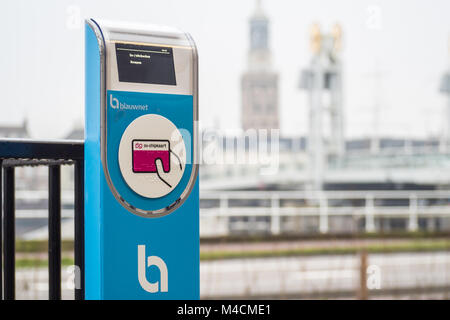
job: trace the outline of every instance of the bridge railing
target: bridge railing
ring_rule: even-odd
[[[318,219],[318,232],[323,233],[330,233],[330,218],[348,216],[354,220],[361,219],[364,223],[364,232],[377,232],[375,218],[399,218],[407,220],[406,231],[417,231],[419,227],[419,219],[442,218],[442,217],[450,219],[450,191],[419,191],[415,190],[409,191],[393,191],[325,191],[309,192],[287,191],[205,191],[200,193],[201,205],[201,219],[228,219],[266,217],[265,225],[268,232],[275,235],[282,233],[282,218],[291,217],[314,217]],[[222,228],[222,235],[226,235],[230,228],[229,224]],[[253,219],[250,223],[257,224],[257,220]],[[214,221],[216,231],[218,226],[217,221]],[[240,228],[245,230],[244,222]],[[205,230],[200,230],[207,234]],[[264,229],[263,225],[260,229]]]
[[[0,139],[0,194],[0,206],[1,210],[0,229],[0,247],[3,253],[3,257],[0,253],[0,266],[3,266],[0,275],[0,299],[15,299],[15,221],[16,217],[15,208],[15,168],[26,166],[48,166],[48,259],[49,281],[49,299],[54,300],[61,299],[61,165],[74,165],[74,259],[80,273],[75,275],[80,277],[75,290],[75,299],[80,300],[84,298],[84,276],[83,272],[84,266],[84,152],[83,141],[41,141],[18,139]]]

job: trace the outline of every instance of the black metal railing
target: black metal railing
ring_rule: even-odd
[[[0,139],[0,209],[3,201],[3,208],[0,221],[0,252],[3,247],[3,257],[0,253],[0,266],[4,266],[0,274],[0,299],[15,299],[15,168],[22,166],[45,166],[49,167],[48,208],[48,259],[49,281],[49,300],[61,300],[61,165],[74,165],[74,262],[80,272],[75,276],[80,278],[75,282],[79,284],[75,289],[75,300],[84,300],[84,145],[83,141],[53,141],[55,142],[15,139]]]

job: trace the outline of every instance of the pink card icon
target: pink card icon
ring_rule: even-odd
[[[157,173],[157,169],[155,161],[158,159],[161,159],[163,167],[164,172],[170,172],[170,144],[168,140],[147,140],[143,139],[141,140],[132,140],[132,168],[134,173]]]

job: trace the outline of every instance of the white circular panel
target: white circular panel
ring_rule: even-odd
[[[186,151],[184,142],[181,134],[174,124],[165,117],[155,114],[147,114],[133,120],[124,132],[120,141],[118,158],[120,170],[124,179],[130,188],[140,195],[149,198],[160,198],[170,193],[179,183],[184,173],[186,161]]]

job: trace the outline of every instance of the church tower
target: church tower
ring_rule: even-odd
[[[258,0],[256,9],[250,20],[250,46],[248,54],[248,69],[243,75],[241,80],[242,100],[241,116],[242,126],[243,130],[252,129],[279,129],[278,94],[278,75],[273,71],[271,61],[271,52],[269,48],[269,21],[262,9],[261,1]]]

